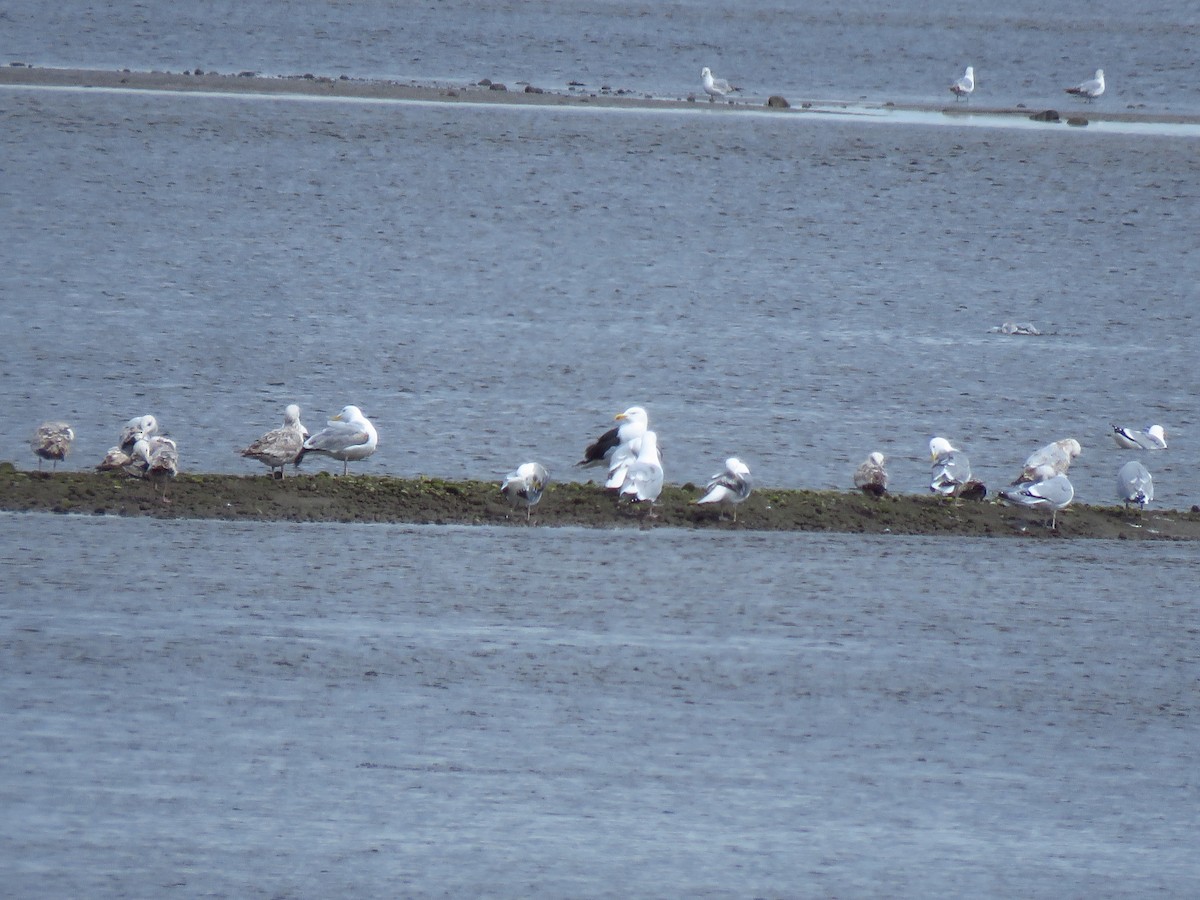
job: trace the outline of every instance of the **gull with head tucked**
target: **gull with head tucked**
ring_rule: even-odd
[[[526,462],[506,476],[501,485],[501,492],[513,506],[525,505],[528,522],[530,518],[532,507],[538,504],[550,479],[549,472],[538,462]]]
[[[950,90],[956,95],[956,99],[961,99],[970,95],[973,91],[975,87],[974,71],[973,66],[967,66],[964,75],[955,81],[950,86]]]
[[[1121,449],[1154,450],[1166,449],[1167,437],[1164,427],[1156,424],[1139,431],[1127,427],[1111,425],[1114,440]]]
[[[753,485],[753,480],[748,466],[736,457],[730,457],[725,462],[725,470],[712,476],[707,486],[705,495],[694,502],[698,504],[716,504],[721,507],[731,507],[733,512],[733,521],[737,522],[737,506],[749,498]]]
[[[1089,101],[1102,95],[1105,91],[1105,81],[1103,69],[1097,69],[1093,78],[1085,81],[1075,86],[1064,89],[1066,93],[1083,97]]]
[[[306,453],[320,453],[344,462],[344,477],[348,472],[348,462],[363,460],[373,454],[377,448],[378,436],[374,427],[357,406],[347,405],[327,423],[327,427],[317,432],[304,441],[295,462],[298,466]]]
[[[888,475],[885,468],[886,457],[880,452],[876,451],[871,453],[864,462],[859,465],[854,474],[854,485],[865,493],[878,497],[886,493],[888,481]]]

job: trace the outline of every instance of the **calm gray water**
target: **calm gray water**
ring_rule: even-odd
[[[17,896],[694,895],[1195,895],[1197,618],[1191,546],[604,531],[253,525],[29,516],[0,516],[0,789],[5,890]],[[1071,471],[1080,499],[1110,503],[1123,453],[1106,437],[1108,423],[1166,425],[1171,448],[1145,457],[1164,507],[1198,504],[1195,227],[1200,163],[1196,137],[752,116],[510,109],[32,90],[0,90],[0,387],[0,458],[33,465],[25,440],[40,419],[67,417],[79,434],[69,468],[94,465],[130,415],[155,412],[194,471],[261,472],[234,454],[299,401],[310,426],[352,401],[379,424],[382,447],[361,472],[492,478],[535,456],[566,480],[584,445],[630,403],[646,404],[665,445],[670,482],[700,481],[737,452],[765,486],[848,487],[853,466],[874,448],[888,453],[897,490],[925,491],[929,436],[955,439],[994,488],[1045,442],[1074,435],[1086,449]],[[35,4],[21,0],[0,10],[0,57],[42,65],[218,70],[597,85],[682,97],[703,64],[761,94],[936,103],[968,60],[977,65],[979,103],[1068,106],[1058,91],[1103,64],[1111,84],[1101,108],[1197,112],[1194,5],[987,8],[944,4],[894,11],[860,5],[551,3],[321,4]],[[988,331],[1006,321],[1033,321],[1046,335],[1015,339]]]
[[[1164,545],[612,531],[166,522],[0,515],[0,558],[6,574],[0,616],[0,792],[6,892],[11,896],[1148,896],[1194,896],[1200,887],[1197,857],[1197,614],[1192,547]]]

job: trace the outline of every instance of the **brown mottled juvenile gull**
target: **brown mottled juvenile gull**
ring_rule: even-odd
[[[73,430],[67,423],[59,421],[49,421],[38,426],[31,441],[31,448],[38,458],[39,472],[42,466],[42,460],[51,460],[55,469],[58,461],[64,460],[70,451],[70,446],[75,436]]]
[[[269,466],[273,477],[277,468],[279,478],[284,478],[284,468],[287,464],[296,462],[308,434],[300,420],[300,410],[298,405],[291,404],[286,407],[283,425],[279,428],[269,431],[240,452],[241,456],[257,460]]]

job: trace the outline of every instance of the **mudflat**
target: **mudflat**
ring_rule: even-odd
[[[592,482],[551,484],[527,521],[524,507],[510,507],[495,482],[319,474],[274,479],[265,475],[181,474],[167,486],[165,503],[153,483],[122,473],[20,471],[10,463],[0,463],[0,509],[17,512],[35,511],[78,514],[231,520],[540,526],[717,528],[742,530],[921,535],[1200,540],[1200,510],[1143,510],[1076,504],[1059,513],[1057,529],[1048,528],[1049,512],[1021,509],[991,500],[955,500],[907,494],[891,494],[876,498],[854,491],[823,491],[758,488],[737,510],[736,523],[730,511],[694,505],[703,490],[695,484],[667,485],[653,508],[619,501],[615,494]]]

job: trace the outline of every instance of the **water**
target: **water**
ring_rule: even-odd
[[[1019,569],[1008,541],[517,529],[197,523],[2,515],[0,525],[6,581],[0,675],[6,889],[16,896],[211,894],[234,896],[449,895],[1058,895],[1069,892],[1193,895],[1200,881],[1196,857],[1196,613],[1191,547],[1095,542],[1021,544]],[[847,559],[864,560],[870,575],[847,579]]]
[[[603,531],[255,525],[0,516],[3,849],[14,895],[602,895],[931,895],[1194,894],[1196,635],[1191,546]],[[1200,503],[1195,436],[1197,264],[1192,223],[1200,177],[1195,137],[933,124],[904,119],[659,114],[32,90],[0,90],[0,197],[8,226],[0,250],[0,458],[33,464],[24,440],[42,418],[67,417],[80,433],[69,468],[94,465],[130,415],[155,412],[194,471],[261,472],[234,454],[299,401],[309,425],[353,401],[378,423],[382,445],[361,472],[491,478],[534,456],[566,480],[584,445],[630,403],[645,403],[665,445],[668,481],[701,481],[737,452],[764,486],[848,488],[853,466],[874,448],[888,454],[896,490],[924,492],[930,435],[954,438],[992,487],[1008,480],[1031,450],[1068,435],[1085,445],[1071,473],[1081,500],[1111,503],[1122,453],[1106,435],[1108,423],[1168,426],[1170,450],[1146,456],[1163,507]],[[862,6],[550,4],[258,4],[113,5],[18,3],[0,10],[1,56],[41,65],[261,71],[466,81],[485,76],[563,88],[571,78],[669,97],[694,92],[702,64],[760,94],[937,103],[968,59],[979,72],[978,103],[1069,106],[1057,90],[1103,64],[1111,84],[1103,108],[1196,113],[1194,8],[1161,3],[1138,17],[1115,5],[1088,18],[1027,5],[886,11]],[[1042,338],[992,334],[1003,321],[1034,321]]]

